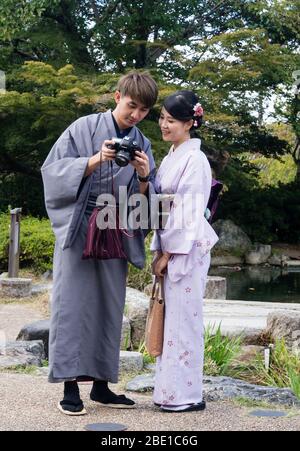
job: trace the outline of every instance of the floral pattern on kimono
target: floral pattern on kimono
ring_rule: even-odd
[[[156,190],[161,193],[176,194],[165,229],[156,231],[151,246],[151,250],[161,250],[171,254],[165,278],[165,325],[163,351],[161,356],[157,358],[155,384],[153,399],[156,404],[177,408],[202,401],[203,358],[204,353],[203,324],[203,300],[210,261],[210,251],[218,239],[217,235],[204,217],[204,213],[209,198],[211,185],[211,170],[206,156],[200,149],[201,140],[197,139],[190,139],[178,147],[175,151],[171,148],[169,153],[164,159],[158,171],[156,181]],[[188,217],[195,221],[192,227],[188,227],[187,222],[182,224],[182,228],[172,227],[183,212],[183,217]],[[179,202],[185,194],[190,195],[190,202]],[[202,195],[203,200],[200,206],[194,199],[198,195]]]

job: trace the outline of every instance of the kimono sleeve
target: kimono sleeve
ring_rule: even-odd
[[[176,191],[174,200],[166,226],[159,234],[162,251],[174,254],[189,254],[195,241],[201,239],[204,233],[204,213],[208,200],[211,184],[211,172],[209,166],[207,166],[200,152],[191,154],[180,177]]]
[[[71,133],[71,129],[67,129],[60,137],[51,150],[41,169],[44,186],[45,199],[47,208],[52,208],[55,204],[55,208],[63,207],[71,203],[76,202],[89,159],[89,157],[80,157],[75,140]]]
[[[52,227],[57,239],[63,243],[66,238],[77,201],[84,184],[86,183],[85,172],[88,162],[87,149],[92,149],[91,137],[89,129],[85,121],[81,118],[70,126],[60,137],[54,145],[50,152],[41,169],[42,176],[44,187],[44,193],[46,209],[51,222]]]

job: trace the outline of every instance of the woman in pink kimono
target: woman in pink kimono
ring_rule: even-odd
[[[190,91],[179,91],[165,99],[159,122],[162,133],[163,140],[173,143],[169,153],[163,160],[156,177],[156,189],[158,193],[175,195],[165,227],[156,231],[150,249],[156,252],[153,266],[156,277],[164,276],[165,304],[165,326],[163,350],[162,355],[157,360],[154,395],[154,403],[160,406],[162,410],[170,412],[203,410],[205,406],[202,390],[204,343],[203,334],[203,318],[202,307],[207,275],[210,264],[210,250],[219,239],[204,216],[210,193],[212,179],[210,165],[204,153],[200,150],[201,142],[198,138],[191,139],[191,135],[202,123],[203,110],[196,95]]]

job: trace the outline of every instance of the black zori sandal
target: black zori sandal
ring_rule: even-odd
[[[82,400],[80,399],[80,395],[79,388],[76,380],[72,381],[66,381],[64,384],[64,397],[62,401],[58,403],[57,408],[63,413],[67,415],[74,416],[84,415],[87,413],[84,407]]]
[[[135,402],[124,395],[117,395],[111,391],[108,387],[107,381],[94,381],[92,389],[90,395],[90,400],[97,402],[102,405],[108,407],[122,409],[127,409],[134,408]]]
[[[127,409],[134,408],[135,404],[135,402],[124,395],[117,395],[111,392],[111,393],[104,396],[101,396],[101,398],[97,396],[92,392],[91,391],[90,398],[90,399],[104,406],[112,408],[125,409]]]
[[[71,401],[60,401],[57,406],[60,411],[61,412],[66,415],[73,416],[78,416],[87,414],[86,410],[82,402],[78,404]]]

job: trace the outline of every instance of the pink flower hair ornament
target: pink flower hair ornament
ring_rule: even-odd
[[[194,109],[194,116],[203,116],[204,111],[200,103],[198,103],[194,106],[193,111]]]

